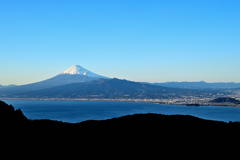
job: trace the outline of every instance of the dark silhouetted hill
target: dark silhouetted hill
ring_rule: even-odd
[[[1,156],[9,159],[14,158],[34,159],[38,158],[43,159],[76,159],[93,159],[116,160],[128,159],[135,160],[145,160],[160,159],[164,160],[181,159],[187,160],[218,159],[236,159],[239,155],[239,145],[240,124],[236,122],[232,122],[228,123],[215,121],[205,120],[190,116],[176,115],[144,114],[129,115],[118,118],[98,121],[92,120],[74,124],[48,120],[26,120],[25,116],[18,110],[14,110],[13,107],[1,102],[0,111],[1,119],[0,123],[1,131]]]
[[[13,106],[11,105],[7,105],[5,102],[1,101],[0,102],[0,120],[3,121],[14,123],[20,121],[26,121],[27,119],[23,114],[21,110],[19,109],[15,110]]]
[[[45,89],[29,92],[18,94],[16,94],[12,97],[29,98],[114,98],[127,98],[142,99],[146,98],[149,99],[161,98],[180,97],[183,95],[192,95],[190,96],[199,95],[205,93],[204,91],[198,90],[185,89],[165,87],[146,84],[124,80],[113,78],[115,79],[98,79],[98,80],[81,83],[75,83],[56,87]],[[209,94],[208,90],[206,94]],[[214,94],[213,92],[210,93]]]

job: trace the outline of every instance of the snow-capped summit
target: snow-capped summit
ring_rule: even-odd
[[[61,73],[62,74],[78,75],[82,75],[94,78],[106,78],[106,77],[96,74],[84,68],[79,65],[74,65],[72,66],[68,69]]]
[[[74,65],[72,66],[60,74],[80,74],[85,75],[83,74],[89,71],[79,65]]]

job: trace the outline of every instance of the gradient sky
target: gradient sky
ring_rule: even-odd
[[[15,84],[20,85],[40,81],[54,76],[62,72],[71,66],[76,64],[98,74],[109,77],[114,77],[136,81],[155,82],[180,81],[232,82],[240,82],[240,0],[234,0],[33,0],[0,0],[0,85]]]

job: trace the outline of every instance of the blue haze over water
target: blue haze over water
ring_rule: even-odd
[[[171,115],[173,114],[190,115],[205,119],[215,120],[228,122],[231,121],[240,121],[240,108],[234,107],[210,106],[190,106],[168,105],[162,105],[151,103],[129,102],[118,102],[96,101],[34,101],[6,100],[5,102],[13,105],[15,109],[20,108],[26,117],[30,119],[48,119],[74,123],[83,121],[88,120],[100,120],[123,116],[126,115],[132,115],[138,113],[155,113]]]

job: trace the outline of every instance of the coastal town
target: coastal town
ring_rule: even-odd
[[[215,96],[210,96],[206,97],[198,96],[183,96],[180,98],[157,99],[136,99],[128,98],[130,99],[122,98],[115,98],[117,99],[109,98],[64,98],[4,98],[4,100],[54,100],[73,101],[109,101],[128,102],[138,102],[151,103],[167,105],[181,105],[200,106],[223,106],[240,107],[240,100],[240,95],[238,94],[232,94],[227,96],[227,97],[229,97],[239,101],[238,103],[228,102],[209,102],[212,100],[216,98],[221,98],[222,96],[223,95]]]

